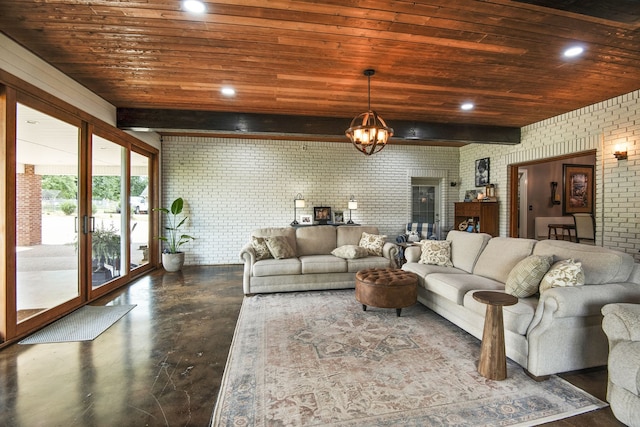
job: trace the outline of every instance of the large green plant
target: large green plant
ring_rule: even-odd
[[[180,234],[180,227],[182,227],[188,218],[185,215],[181,220],[179,217],[182,212],[184,203],[183,198],[177,198],[172,202],[170,209],[164,208],[158,208],[157,210],[164,213],[168,216],[168,221],[169,225],[163,228],[167,231],[167,236],[159,236],[158,239],[166,242],[167,246],[168,252],[174,254],[180,252],[179,247],[196,238],[186,234]]]

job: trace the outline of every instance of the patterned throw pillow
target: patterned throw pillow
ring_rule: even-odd
[[[368,251],[366,248],[354,245],[344,245],[337,248],[332,251],[331,254],[337,257],[345,259],[351,259],[362,258],[368,256]]]
[[[256,254],[256,260],[260,260],[273,258],[269,249],[266,242],[265,238],[252,236],[252,240],[251,244]]]
[[[425,240],[420,243],[422,247],[421,256],[417,263],[451,267],[454,265],[451,261],[451,241],[443,240],[445,241]]]
[[[383,256],[383,248],[387,235],[376,235],[363,232],[359,244],[359,246],[364,248],[368,250],[369,255],[379,256]]]
[[[527,257],[516,264],[510,272],[505,283],[505,292],[519,298],[524,298],[529,297],[537,293],[540,283],[542,279],[549,269],[553,260],[552,256],[541,256],[533,255]]]
[[[553,287],[582,286],[585,282],[584,272],[581,265],[581,262],[576,262],[572,259],[567,259],[555,263],[543,278],[540,284],[540,292],[543,292]]]
[[[285,236],[274,236],[265,238],[268,248],[271,254],[275,259],[279,259],[292,258],[296,256],[296,255],[293,249]]]

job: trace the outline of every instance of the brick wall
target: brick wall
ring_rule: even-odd
[[[189,218],[188,232],[199,239],[183,247],[187,253],[186,264],[216,264],[239,263],[239,251],[248,240],[251,231],[256,228],[270,226],[288,226],[293,219],[293,198],[300,192],[306,200],[306,207],[297,210],[297,214],[313,214],[313,206],[330,206],[335,210],[343,210],[348,219],[347,201],[352,194],[358,201],[358,210],[353,211],[353,220],[358,223],[376,225],[393,240],[401,233],[410,218],[410,185],[412,176],[439,178],[441,182],[440,188],[442,201],[440,215],[444,226],[451,226],[453,219],[453,201],[457,201],[457,187],[450,187],[449,182],[458,180],[459,149],[446,147],[388,146],[378,154],[368,157],[358,152],[348,143],[327,143],[296,141],[251,140],[191,137],[171,137],[163,139],[162,148],[162,173],[163,205],[168,205],[176,197],[184,197]]]
[[[42,243],[42,213],[41,190],[41,176],[35,174],[35,167],[32,165],[24,165],[24,172],[17,174],[17,245],[20,246],[27,246],[38,245]]]
[[[507,202],[509,198],[507,174],[509,165],[589,150],[596,150],[596,193],[595,202],[598,245],[626,251],[640,261],[640,148],[640,90],[527,126],[522,129],[522,143],[516,146],[480,145],[471,145],[460,148],[460,175],[463,183],[460,189],[473,188],[475,159],[490,157],[491,169],[491,182],[497,184],[499,196],[502,202],[500,208],[500,235],[508,235],[508,221]],[[613,156],[615,144],[626,144],[629,160],[617,161]]]

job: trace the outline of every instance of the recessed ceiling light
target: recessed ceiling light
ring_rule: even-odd
[[[236,92],[232,87],[224,87],[221,89],[221,93],[225,96],[230,96],[228,97],[235,96]]]
[[[203,2],[199,0],[185,0],[183,3],[185,9],[190,12],[195,13],[204,13],[206,9],[206,8]]]
[[[563,55],[568,58],[573,58],[578,56],[582,54],[585,50],[583,46],[572,46],[564,51]]]
[[[461,104],[460,108],[465,111],[468,111],[473,109],[474,108],[474,104],[470,102],[466,102],[466,103]]]

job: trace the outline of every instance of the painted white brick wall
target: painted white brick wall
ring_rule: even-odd
[[[410,219],[410,185],[412,176],[440,178],[441,182],[442,209],[439,214],[444,227],[450,227],[453,221],[453,202],[458,200],[458,187],[451,187],[449,183],[458,180],[459,149],[448,147],[427,147],[390,145],[376,155],[368,157],[358,152],[348,143],[338,143],[190,137],[166,137],[162,144],[162,175],[163,207],[179,196],[184,198],[189,219],[185,232],[199,238],[183,247],[187,253],[186,264],[225,264],[240,263],[239,250],[249,240],[250,232],[255,228],[288,226],[293,219],[293,198],[300,192],[307,202],[306,207],[297,211],[298,221],[301,214],[312,214],[314,206],[330,206],[335,210],[343,210],[348,220],[347,201],[352,194],[358,201],[358,209],[353,212],[353,220],[358,223],[375,225],[393,241]]]
[[[474,168],[476,159],[490,157],[491,182],[497,184],[497,192],[500,199],[500,236],[508,235],[507,205],[509,201],[507,171],[509,165],[593,149],[597,150],[595,171],[596,179],[596,226],[598,234],[597,244],[631,253],[638,262],[640,258],[640,90],[530,125],[522,128],[522,143],[515,146],[485,145],[474,144],[460,148],[460,174],[462,182],[461,191],[474,188]],[[612,154],[616,144],[626,144],[629,160],[617,161]]]

